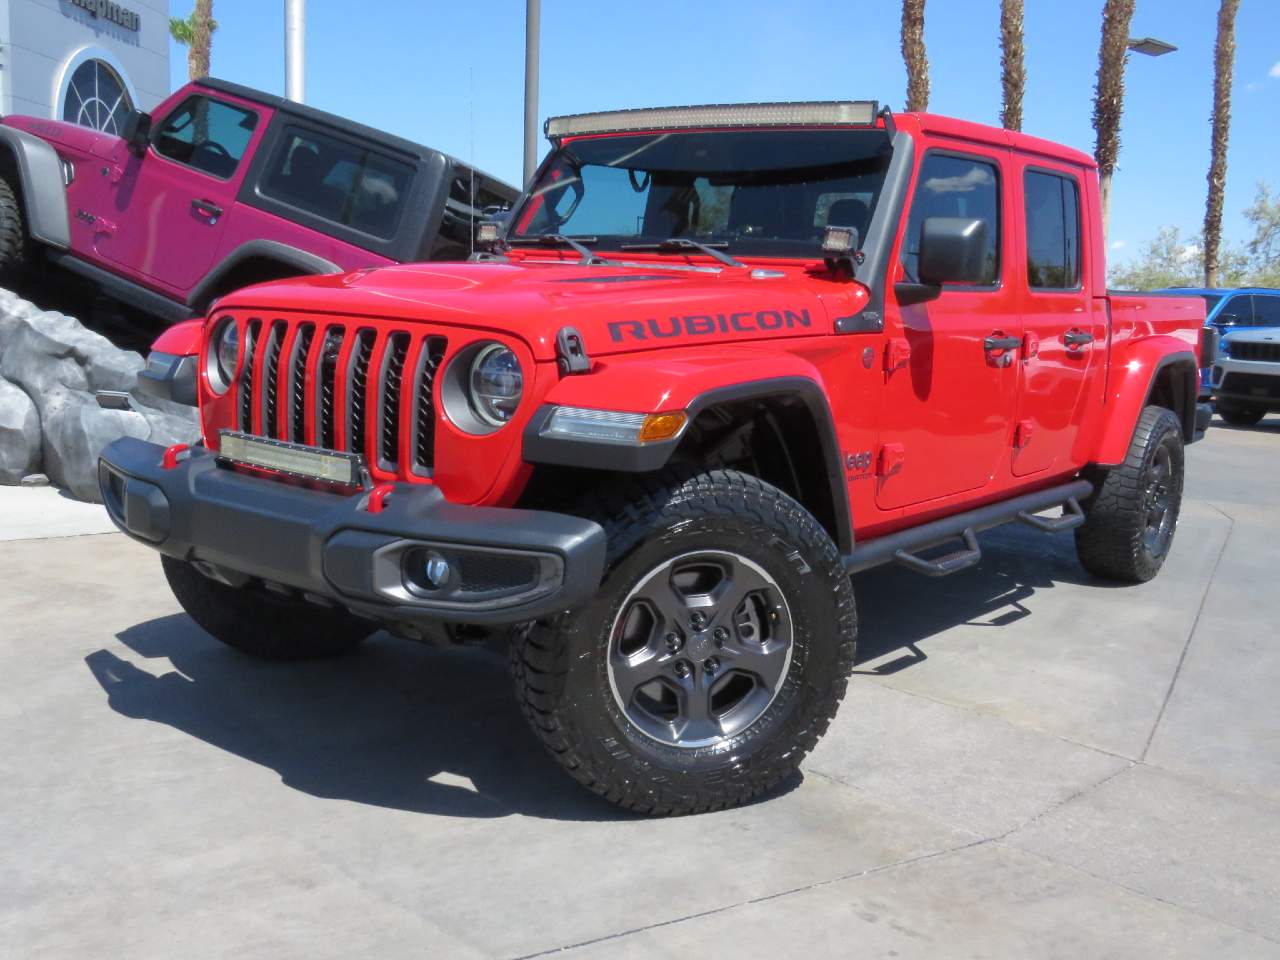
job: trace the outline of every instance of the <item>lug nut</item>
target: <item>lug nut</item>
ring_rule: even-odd
[[[718,670],[720,665],[718,659],[713,656],[705,661],[704,666],[704,670],[709,674],[713,674]]]
[[[667,633],[664,639],[667,649],[672,653],[678,653],[683,646],[683,641],[681,637],[675,633]]]
[[[696,612],[691,615],[690,623],[693,629],[700,632],[706,625],[706,616],[700,612]]]
[[[687,678],[690,674],[691,671],[689,665],[684,661],[680,661],[675,664],[674,669],[676,676],[682,679]]]
[[[728,629],[722,626],[715,628],[713,636],[717,646],[723,646],[729,639],[730,635]]]

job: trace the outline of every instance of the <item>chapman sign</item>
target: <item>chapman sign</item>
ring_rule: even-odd
[[[129,30],[136,31],[140,30],[140,15],[136,12],[123,7],[109,0],[68,0],[72,5],[88,11],[93,17],[112,22]]]

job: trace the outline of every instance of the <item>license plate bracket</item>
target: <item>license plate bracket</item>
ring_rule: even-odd
[[[354,487],[364,486],[367,475],[362,457],[356,454],[320,448],[227,430],[220,432],[218,460],[227,463],[267,470],[297,478]]]

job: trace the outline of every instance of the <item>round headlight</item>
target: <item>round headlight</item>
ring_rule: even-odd
[[[211,385],[219,395],[226,391],[234,381],[239,358],[239,335],[237,325],[233,319],[227,318],[219,323],[214,329],[207,354],[206,371]]]
[[[522,371],[517,356],[504,345],[494,343],[484,347],[477,353],[471,365],[468,378],[468,391],[471,406],[479,420],[492,427],[499,427],[509,422],[514,415],[521,398],[523,387]]]

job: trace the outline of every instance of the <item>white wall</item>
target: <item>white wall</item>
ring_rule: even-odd
[[[169,0],[123,0],[120,5],[140,15],[140,30],[133,31],[101,18],[66,0],[0,0],[0,112],[58,118],[58,97],[65,69],[86,46],[122,73],[140,109],[149,109],[169,94]]]

